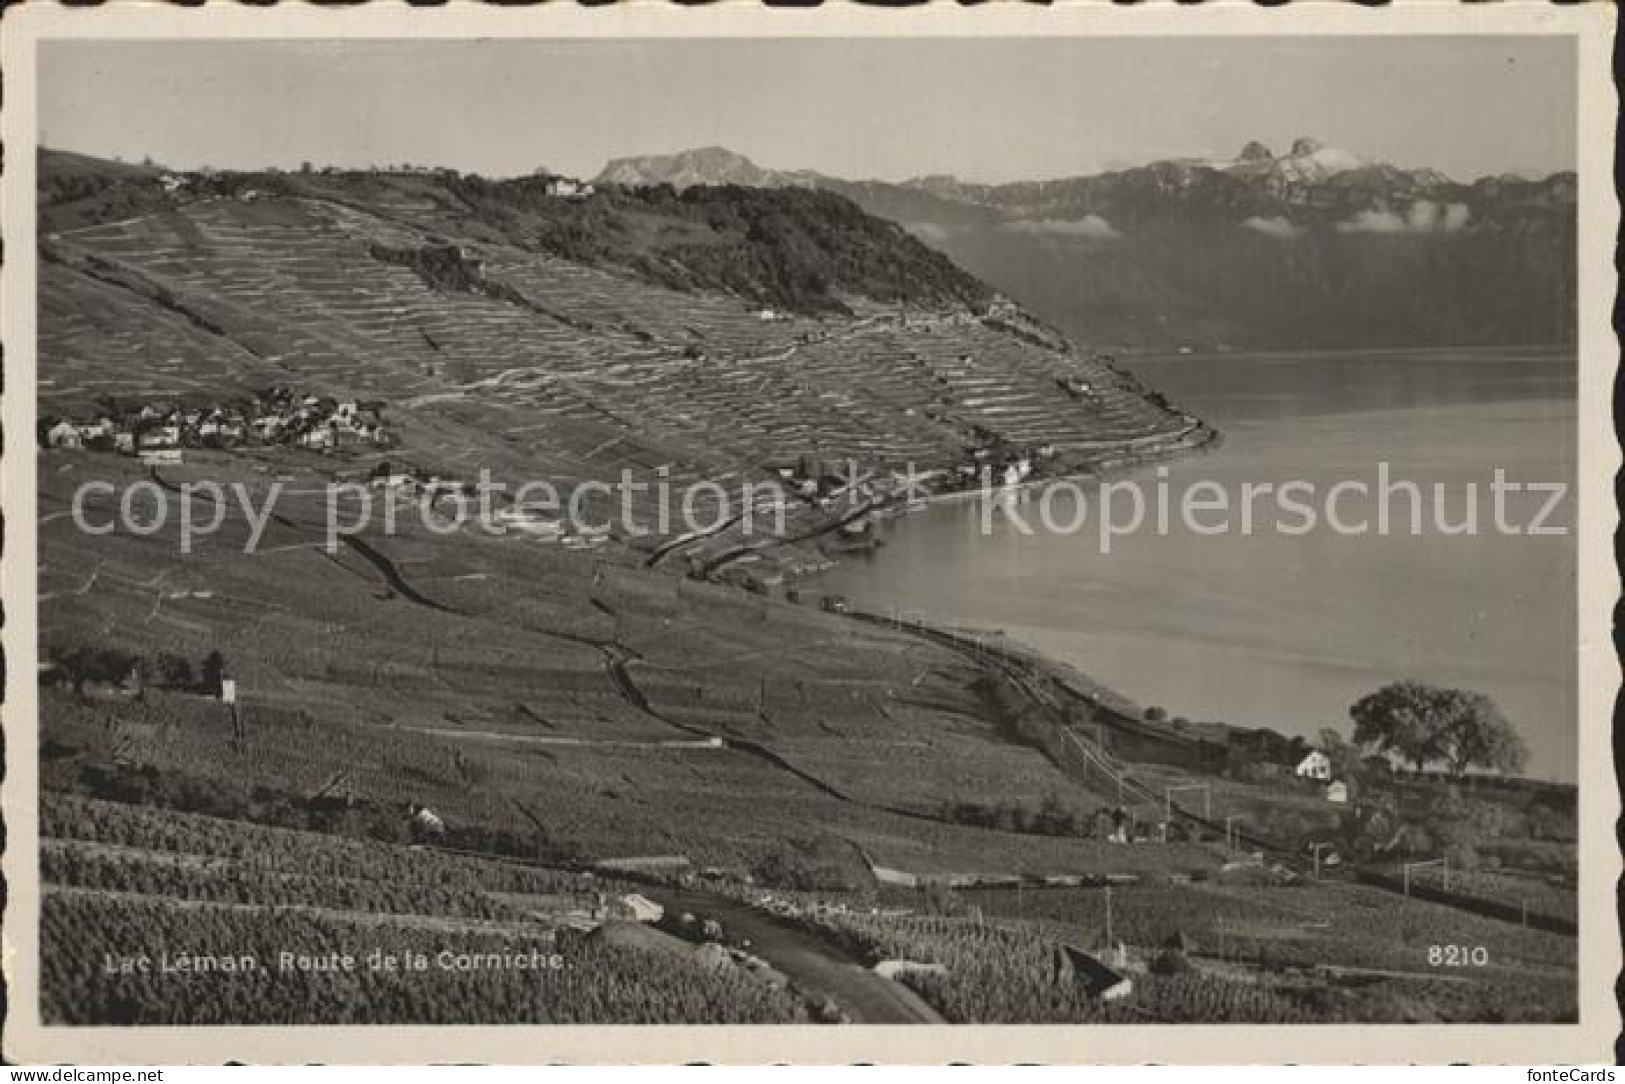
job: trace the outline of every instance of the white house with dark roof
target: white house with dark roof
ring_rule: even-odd
[[[83,439],[79,427],[69,420],[61,420],[47,429],[45,435],[45,443],[47,447],[58,448],[80,448],[83,444]]]
[[[1330,782],[1332,775],[1332,765],[1328,756],[1323,752],[1316,750],[1311,752],[1300,761],[1295,769],[1296,776],[1321,782]]]

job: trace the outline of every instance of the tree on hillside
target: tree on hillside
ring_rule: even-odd
[[[70,680],[76,697],[84,695],[87,684],[98,683],[110,685],[124,682],[139,690],[141,684],[141,659],[123,650],[81,646],[62,654],[57,661]]]
[[[1528,748],[1523,738],[1490,698],[1482,694],[1467,693],[1465,706],[1455,725],[1447,732],[1446,755],[1455,774],[1462,775],[1473,765],[1509,773],[1518,772],[1524,768],[1528,759]]]
[[[1431,762],[1445,761],[1458,776],[1474,766],[1508,772],[1520,771],[1527,759],[1527,749],[1520,735],[1489,697],[1472,691],[1433,686],[1411,680],[1390,684],[1356,702],[1349,710],[1355,725],[1355,742],[1398,754],[1420,770]]]
[[[225,672],[225,662],[220,652],[216,650],[210,652],[203,661],[199,678],[200,688],[207,694],[217,696],[221,694]]]
[[[1338,828],[1343,844],[1351,855],[1365,857],[1380,853],[1393,842],[1404,824],[1396,801],[1390,794],[1375,794],[1342,812]]]
[[[191,662],[185,658],[172,652],[160,652],[154,664],[157,680],[160,685],[170,688],[188,690],[194,687],[197,680]]]
[[[1314,746],[1327,757],[1330,762],[1334,778],[1346,780],[1359,779],[1365,774],[1364,755],[1360,746],[1347,742],[1339,731],[1331,728],[1321,728]]]

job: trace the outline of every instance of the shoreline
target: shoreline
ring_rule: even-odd
[[[837,564],[812,585],[812,591],[840,597],[845,605],[879,615],[916,606],[941,606],[942,631],[961,631],[973,637],[998,637],[1011,646],[1019,644],[1026,612],[1007,608],[998,599],[1007,593],[977,586],[977,569],[998,578],[1001,559],[976,553],[985,542],[971,521],[941,515],[934,522],[881,528],[881,537],[894,551],[880,545],[861,555],[864,561],[844,569]],[[1091,643],[1096,632],[1110,632],[1111,622],[1103,629],[1084,602],[1071,609],[1042,604],[1044,589],[1031,586],[1014,589],[1027,606],[1041,606],[1047,625],[1079,632],[1083,638],[1060,635],[1044,645],[1021,644],[1033,658],[1044,661],[1051,673],[1082,673],[1091,683],[1110,687],[1113,676],[1133,685],[1133,696],[1120,696],[1141,705],[1168,704],[1168,698],[1181,699],[1190,718],[1224,718],[1246,730],[1263,727],[1285,736],[1315,739],[1314,725],[1299,725],[1276,709],[1267,691],[1229,698],[1220,690],[1209,700],[1200,683],[1178,671],[1161,672],[1155,663]],[[1117,476],[1135,476],[1147,485],[1150,467],[1179,457],[1223,449],[1226,435],[1200,425],[1168,435],[1158,447],[1142,447],[1133,453],[1104,453],[1087,462],[1043,462],[1052,471],[1003,488],[977,486],[930,496],[916,511],[937,504],[961,505],[963,517],[972,517],[979,505],[966,502],[993,501],[1010,494],[1032,502],[1032,494],[1067,479],[1077,479],[1094,502],[1093,484]],[[1523,699],[1538,699],[1544,688],[1529,689],[1514,679],[1462,674],[1457,681],[1481,688],[1532,722],[1528,733],[1537,749],[1531,769],[1518,777],[1532,784],[1567,789],[1576,784],[1570,759],[1563,756],[1562,730],[1522,708]],[[1239,681],[1275,683],[1277,670],[1267,660],[1232,660],[1250,672]],[[1328,718],[1343,718],[1333,689],[1313,689],[1305,677],[1305,690],[1331,705]],[[1445,394],[1440,410],[1482,411],[1486,405]],[[1362,658],[1363,643],[1357,632],[1328,642],[1347,646],[1348,658]],[[1230,473],[1230,456],[1207,465],[1185,465],[1185,471]],[[1125,598],[1112,608],[1128,613],[1156,602],[1142,597],[1140,602]],[[1068,574],[1062,561],[1032,566],[1058,578]],[[954,579],[953,588],[933,588],[935,575]],[[924,541],[943,531],[958,541],[939,543]],[[1229,701],[1258,704],[1256,712],[1233,708]],[[1167,596],[1179,614],[1190,608]],[[1448,661],[1452,656],[1441,652],[1437,659]],[[1262,585],[1264,599],[1272,588]],[[1257,441],[1250,437],[1249,455]],[[1387,656],[1375,653],[1379,664]],[[1116,575],[1102,571],[1109,581]],[[1473,658],[1460,652],[1455,658]]]
[[[1579,351],[1577,342],[1550,341],[1487,345],[1384,346],[1378,347],[1294,347],[1218,350],[1194,350],[1187,354],[1165,348],[1154,348],[1116,351],[1115,356],[1122,362],[1207,362],[1217,359],[1272,359],[1312,361],[1319,358],[1348,356],[1366,358],[1396,357],[1401,358],[1464,354],[1468,352],[1486,355],[1539,354],[1561,361],[1573,356]]]
[[[967,637],[977,643],[979,650],[1000,654],[1041,674],[1046,679],[1070,691],[1072,695],[1124,714],[1129,706],[1139,708],[1139,704],[1077,666],[1018,639],[1003,627],[971,628],[941,627],[919,622],[912,627],[931,636],[963,642]],[[1102,481],[1153,463],[1216,451],[1223,445],[1223,433],[1204,421],[1194,420],[1191,425],[1159,443],[1122,455],[1124,445],[1115,445],[1116,457],[1110,456],[1066,470],[998,488],[997,493],[1019,493],[1067,481]],[[887,509],[884,513],[897,518],[937,506],[950,506],[985,497],[987,490],[981,486],[968,489],[934,493],[899,512]],[[880,616],[857,609],[843,614],[853,620],[886,623]],[[826,554],[831,566],[808,579],[828,574],[852,553]],[[999,639],[998,648],[984,643],[983,636]],[[896,628],[906,627],[894,621]]]
[[[742,545],[711,559],[701,568],[705,577],[713,582],[729,582],[720,574],[744,559],[761,556],[786,545],[811,545],[825,562],[821,569],[800,573],[784,570],[783,579],[811,579],[833,570],[843,558],[874,548],[860,545],[834,553],[825,548],[824,541],[845,525],[866,516],[898,518],[939,504],[946,505],[979,498],[988,490],[976,483],[969,487],[944,490],[907,500],[892,492],[840,514],[813,530],[752,545]],[[1074,466],[1052,473],[1038,473],[1022,482],[997,487],[998,493],[1014,493],[1064,481],[1101,480],[1142,465],[1215,450],[1223,443],[1223,433],[1202,420],[1192,419],[1189,425],[1173,433],[1104,444],[1098,459],[1077,461]],[[724,532],[737,521],[737,517],[707,533],[665,540],[644,558],[645,567],[652,567],[687,546]]]
[[[996,487],[991,491],[999,494],[1019,493],[1066,481],[1101,481],[1121,476],[1141,466],[1217,451],[1224,444],[1224,433],[1205,422],[1198,421],[1179,432],[1167,442],[1143,451],[1136,449],[1125,455],[1084,462],[1055,473],[1042,473],[1021,482]],[[964,502],[982,497],[989,490],[977,487],[949,490],[932,494],[907,507],[921,509]],[[1116,443],[1109,451],[1121,452],[1129,446]],[[1187,439],[1196,435],[1202,438],[1193,442]]]

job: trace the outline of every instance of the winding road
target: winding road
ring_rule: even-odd
[[[726,897],[693,890],[651,886],[642,891],[671,911],[718,919],[733,943],[750,940],[749,951],[764,959],[806,991],[827,996],[841,1008],[850,1022],[862,1024],[940,1024],[946,1021],[911,989],[872,971],[821,938],[793,924]]]

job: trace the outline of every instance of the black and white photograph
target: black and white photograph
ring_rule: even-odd
[[[793,1025],[836,1042],[855,1025],[911,1025],[950,1044],[986,1025],[1089,1025],[1053,1035],[1184,1035],[1181,1025],[1255,1026],[1231,1060],[1316,1059],[1263,1025],[1355,1025],[1462,1060],[1447,1025],[1546,1036],[1553,1050],[1611,1059],[1619,933],[1613,922],[1611,557],[1612,118],[1601,44],[1614,15],[1577,7],[1538,25],[1515,5],[1410,33],[1401,17],[1324,33],[1286,12],[1258,23],[1109,21],[1109,33],[867,32],[862,22],[684,21],[506,21],[507,33],[322,32],[317,13],[247,13],[211,35],[200,12],[9,22],[7,48],[28,50],[33,100],[7,117],[6,695],[8,955],[15,1013],[70,1061],[76,1035],[167,1035],[164,1060],[186,1062],[186,1039],[250,1027],[295,1037],[369,1025],[351,1056],[388,1059],[391,1028],[526,1027],[542,1057],[550,1030],[590,1025]],[[266,1039],[254,1061],[297,1056]]]

